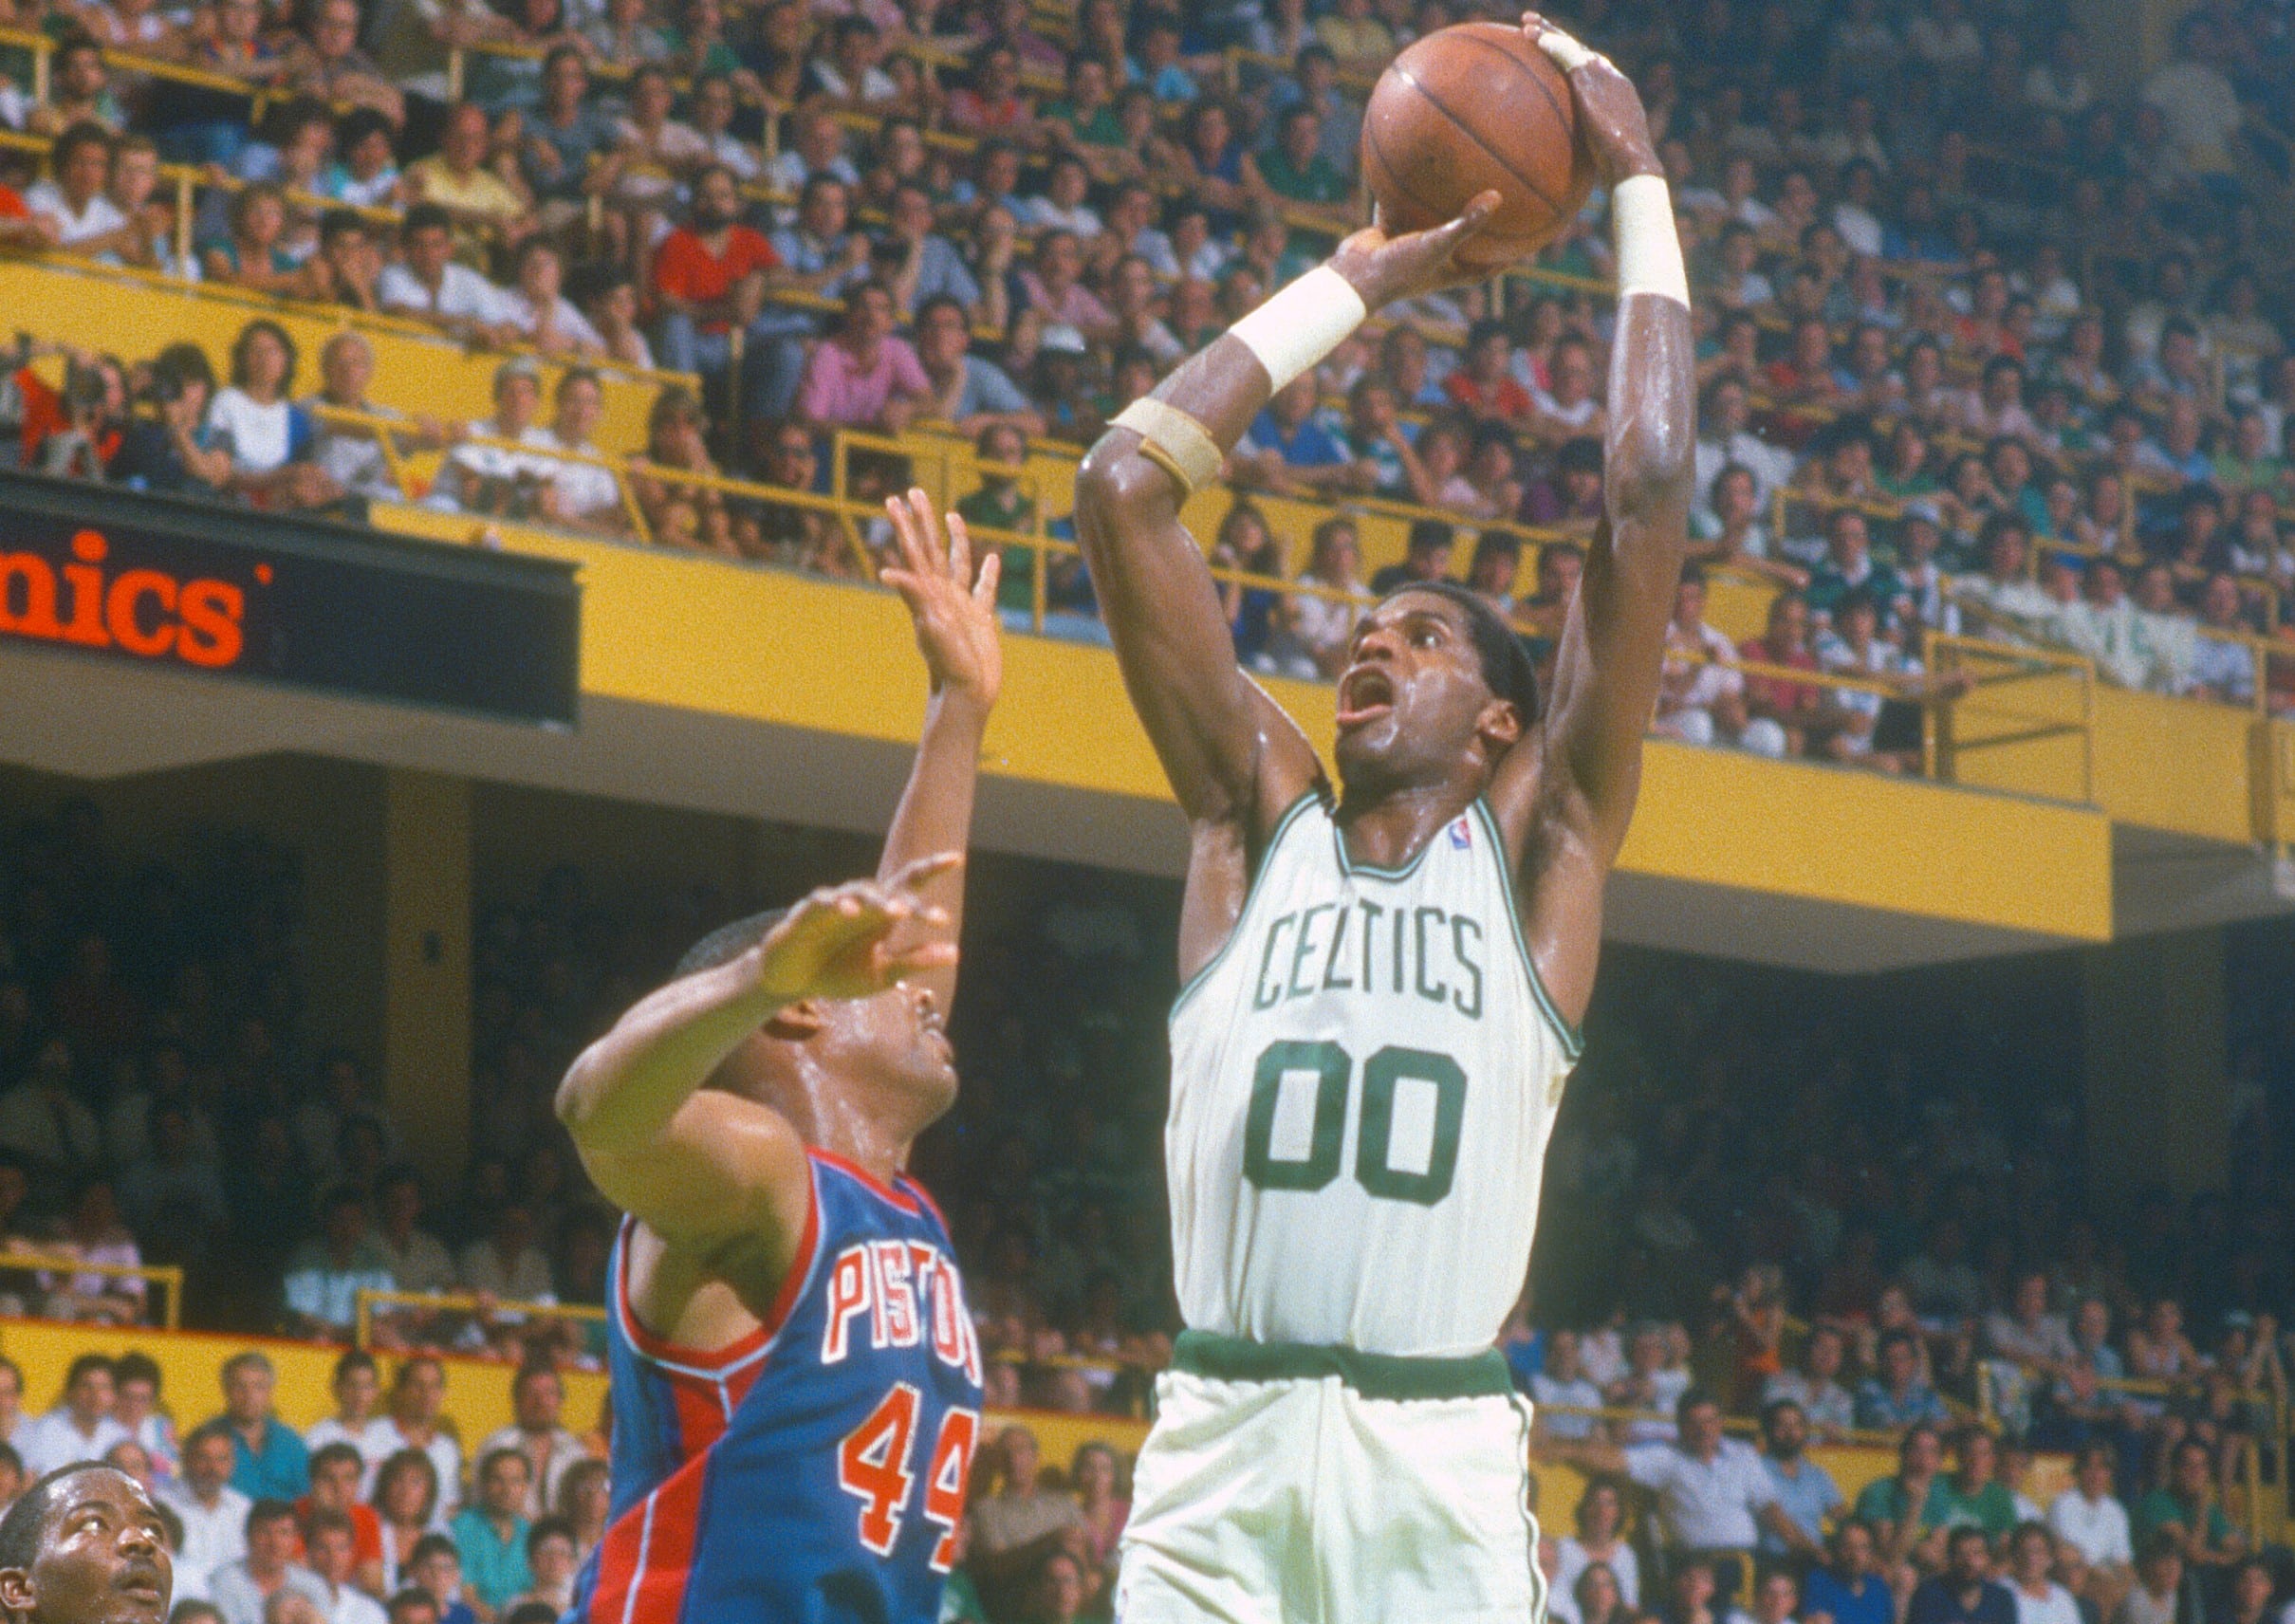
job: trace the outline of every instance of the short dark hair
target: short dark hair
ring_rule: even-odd
[[[296,1522],[296,1513],[292,1503],[282,1499],[264,1498],[255,1500],[251,1504],[245,1520],[245,1529],[250,1537],[256,1528],[281,1521],[291,1522]]]
[[[571,1522],[562,1516],[549,1515],[535,1520],[528,1530],[525,1547],[529,1559],[544,1540],[554,1537],[564,1537],[579,1547],[579,1540]]]
[[[461,1559],[457,1545],[450,1536],[439,1533],[428,1533],[418,1539],[407,1565],[411,1567],[419,1564],[433,1556],[443,1554],[453,1558],[458,1565]]]
[[[356,1529],[351,1518],[343,1512],[327,1509],[314,1509],[307,1517],[304,1530],[305,1541],[314,1541],[321,1532],[339,1531],[356,1539]]]
[[[1461,582],[1442,580],[1413,581],[1389,594],[1385,601],[1411,592],[1437,595],[1459,608],[1465,614],[1468,632],[1476,651],[1483,678],[1493,695],[1513,705],[1525,729],[1536,723],[1540,713],[1540,695],[1536,669],[1517,634],[1487,601]]]
[[[308,1472],[314,1479],[322,1468],[337,1461],[347,1460],[359,1466],[363,1473],[363,1459],[357,1447],[344,1440],[338,1439],[324,1446],[309,1456]]]
[[[418,1586],[409,1584],[393,1595],[386,1604],[386,1615],[392,1624],[398,1624],[403,1616],[416,1610],[425,1610],[435,1617],[442,1612],[437,1598]]]
[[[342,115],[336,126],[337,149],[345,155],[379,132],[387,136],[396,135],[389,120],[377,109],[362,106],[354,108]],[[564,46],[560,51],[570,51],[574,47]]]
[[[109,1356],[102,1354],[88,1353],[76,1356],[67,1368],[64,1390],[68,1393],[83,1376],[99,1371],[117,1381],[117,1369],[115,1361]]]
[[[1772,1430],[1779,1417],[1786,1412],[1789,1412],[1805,1416],[1805,1412],[1801,1405],[1791,1398],[1782,1397],[1768,1401],[1762,1409],[1760,1417],[1761,1425],[1765,1432]]]
[[[38,1558],[47,1523],[65,1485],[75,1476],[91,1471],[104,1471],[123,1476],[117,1467],[100,1462],[84,1461],[67,1465],[45,1475],[28,1488],[0,1520],[0,1569],[28,1569]]]
[[[1455,535],[1454,527],[1447,522],[1434,519],[1420,519],[1413,522],[1409,528],[1406,545],[1407,551],[1413,555],[1449,548],[1454,544]]]
[[[155,1359],[139,1350],[132,1350],[119,1356],[114,1365],[115,1384],[124,1384],[132,1380],[149,1381],[157,1393],[163,1385],[162,1371]]]
[[[442,229],[451,232],[453,229],[453,218],[441,205],[420,201],[408,207],[400,224],[400,238],[402,242],[409,242],[419,232],[434,228]]]
[[[102,125],[86,120],[71,124],[56,138],[52,150],[53,166],[60,175],[81,147],[100,146],[109,157],[115,143],[111,133]]]
[[[1697,1385],[1693,1384],[1683,1390],[1676,1402],[1675,1412],[1677,1426],[1686,1421],[1692,1411],[1700,1407],[1711,1406],[1719,1409],[1719,1400],[1712,1391]]]

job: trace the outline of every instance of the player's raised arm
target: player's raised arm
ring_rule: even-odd
[[[986,722],[1001,690],[1002,655],[996,600],[1000,558],[992,548],[976,560],[962,516],[949,513],[945,540],[926,492],[913,489],[906,497],[887,500],[901,562],[883,570],[882,580],[901,595],[911,614],[931,685],[926,719],[904,794],[888,830],[878,876],[885,883],[922,857],[968,848]],[[961,864],[935,872],[918,885],[916,895],[929,909],[902,932],[898,946],[934,938],[953,944],[960,933],[965,882]],[[957,971],[953,959],[920,970],[908,979],[930,988],[945,1012],[953,995]]]
[[[1316,364],[1362,322],[1370,309],[1468,278],[1452,258],[1457,246],[1485,221],[1498,199],[1490,193],[1458,220],[1431,231],[1392,238],[1377,227],[1351,236],[1325,265],[1288,286],[1121,414],[1085,459],[1077,478],[1077,531],[1129,692],[1184,811],[1199,825],[1230,822],[1256,835],[1322,776],[1316,754],[1297,727],[1238,669],[1230,627],[1201,552],[1178,518],[1187,496],[1217,477],[1222,462],[1275,391]]]
[[[1503,766],[1491,797],[1518,854],[1527,932],[1542,979],[1566,1019],[1579,1020],[1590,995],[1598,954],[1603,885],[1628,830],[1638,786],[1642,742],[1656,698],[1665,635],[1687,546],[1693,481],[1693,354],[1686,279],[1666,184],[1637,91],[1609,62],[1530,13],[1524,26],[1566,73],[1576,99],[1580,129],[1611,197],[1620,303],[1610,367],[1603,518],[1596,529],[1576,600],[1567,612],[1539,748],[1516,750]]]
[[[725,1271],[731,1283],[775,1288],[810,1204],[805,1148],[786,1117],[755,1100],[703,1086],[741,1043],[768,1023],[810,1000],[867,997],[912,974],[947,969],[956,957],[942,916],[916,894],[962,863],[959,854],[925,858],[884,882],[863,881],[816,891],[798,904],[757,944],[728,962],[680,978],[641,1000],[574,1061],[555,1104],[593,1181],[606,1197],[669,1239],[707,1257],[741,1247]],[[914,925],[917,932],[905,947],[897,938]]]

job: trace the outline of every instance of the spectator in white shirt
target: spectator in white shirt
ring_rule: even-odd
[[[1768,718],[1749,718],[1736,647],[1727,635],[1704,619],[1708,585],[1703,571],[1693,566],[1684,571],[1676,589],[1675,616],[1666,628],[1667,650],[1654,728],[1656,733],[1700,747],[1736,742],[1762,754],[1781,758],[1786,744],[1781,728]]]
[[[195,1430],[184,1443],[181,1477],[162,1486],[160,1497],[180,1520],[184,1532],[175,1567],[176,1599],[210,1599],[213,1574],[247,1557],[246,1530],[251,1501],[230,1485],[236,1458],[227,1424],[217,1421]]]
[[[1656,1496],[1658,1534],[1671,1561],[1703,1559],[1712,1562],[1720,1602],[1737,1593],[1749,1570],[1754,1545],[1765,1530],[1792,1544],[1802,1537],[1779,1504],[1768,1468],[1751,1446],[1723,1437],[1721,1407],[1712,1396],[1694,1387],[1685,1390],[1675,1411],[1679,1442],[1645,1444],[1621,1450],[1605,1443],[1554,1447],[1553,1453],[1588,1470],[1626,1476]]]
[[[553,1300],[553,1289],[547,1259],[534,1244],[534,1222],[528,1209],[515,1203],[505,1206],[497,1214],[490,1233],[464,1248],[458,1259],[459,1279],[465,1290],[490,1295],[502,1301],[537,1301]]]
[[[15,1443],[28,1475],[33,1479],[75,1462],[100,1460],[113,1445],[131,1435],[114,1417],[115,1372],[112,1359],[99,1354],[83,1354],[69,1365],[61,1403],[24,1430]]]
[[[361,1496],[371,1497],[377,1470],[397,1446],[387,1418],[380,1413],[380,1388],[379,1369],[372,1356],[361,1350],[350,1350],[337,1360],[331,1383],[338,1412],[315,1423],[303,1433],[307,1449],[313,1454],[332,1442],[348,1443],[359,1451],[363,1465]]]
[[[1563,1328],[1548,1335],[1543,1368],[1531,1377],[1530,1392],[1537,1420],[1547,1437],[1574,1441],[1591,1436],[1600,1425],[1598,1417],[1589,1414],[1556,1413],[1549,1406],[1562,1406],[1589,1411],[1601,1409],[1604,1400],[1601,1389],[1583,1374],[1580,1360],[1581,1345],[1577,1332]]]
[[[453,260],[453,217],[439,205],[423,203],[409,208],[399,230],[403,262],[383,268],[376,283],[376,298],[383,308],[429,322],[462,339],[500,343],[514,330],[508,323],[504,292],[478,272]]]
[[[445,510],[492,514],[512,519],[548,518],[551,465],[533,453],[555,448],[547,433],[535,422],[541,400],[541,370],[531,358],[518,357],[497,367],[493,382],[494,417],[476,426],[475,434],[493,444],[460,443],[447,455],[426,505]]]
[[[2055,1541],[2045,1524],[2035,1522],[2021,1522],[2010,1535],[2008,1585],[2015,1604],[2017,1624],[2081,1624],[2082,1614],[2071,1595],[2051,1577],[2056,1559]]]
[[[1580,1578],[1590,1565],[1607,1566],[1628,1610],[1638,1608],[1640,1588],[1638,1557],[1632,1545],[1623,1536],[1623,1504],[1616,1483],[1598,1478],[1588,1480],[1575,1509],[1576,1533],[1558,1541],[1558,1567],[1552,1589],[1563,1594],[1574,1593]]]
[[[309,1567],[326,1594],[324,1612],[325,1624],[387,1624],[382,1606],[358,1587],[352,1578],[357,1565],[355,1530],[349,1517],[338,1510],[313,1510],[305,1536]]]
[[[1787,1399],[1800,1407],[1810,1427],[1821,1439],[1838,1439],[1854,1426],[1854,1396],[1838,1379],[1845,1356],[1845,1341],[1835,1326],[1822,1324],[1810,1332],[1800,1370],[1782,1372],[1768,1378],[1763,1390],[1763,1404]]]
[[[2073,1483],[2058,1495],[2048,1507],[2047,1522],[2056,1538],[2076,1553],[2090,1572],[2124,1587],[2134,1564],[2130,1522],[2126,1509],[2111,1491],[2118,1460],[2112,1445],[2093,1442],[2081,1449]]]
[[[587,531],[617,534],[626,529],[622,489],[615,471],[597,463],[549,459],[543,464],[552,485],[552,518],[562,526]],[[585,367],[573,367],[563,373],[555,388],[555,412],[550,429],[544,431],[552,449],[601,459],[604,456],[591,438],[603,408],[602,384],[596,373]]]
[[[128,221],[107,195],[115,138],[100,125],[84,122],[72,125],[57,137],[52,152],[53,176],[31,187],[23,199],[33,217],[50,222],[63,248],[89,256],[115,249]]]
[[[563,293],[564,259],[558,248],[546,237],[529,237],[517,253],[515,285],[501,295],[501,319],[528,343],[544,354],[576,353],[586,357],[602,357],[607,351],[603,341],[590,323]]]
[[[479,1447],[476,1457],[482,1460],[498,1449],[509,1449],[523,1452],[530,1467],[528,1497],[521,1514],[532,1520],[547,1515],[557,1504],[560,1486],[568,1469],[588,1455],[578,1438],[559,1423],[564,1399],[564,1383],[556,1370],[547,1364],[527,1364],[514,1376],[511,1393],[515,1422],[490,1434]]]
[[[379,1194],[381,1217],[378,1240],[391,1257],[394,1276],[403,1291],[423,1292],[452,1291],[455,1283],[453,1260],[444,1246],[421,1226],[423,1197],[419,1176],[410,1168],[399,1168],[385,1173]]]
[[[221,1612],[227,1624],[276,1624],[271,1611],[281,1593],[300,1593],[317,1612],[316,1616],[324,1624],[330,1596],[324,1584],[308,1568],[293,1559],[299,1541],[293,1506],[285,1501],[257,1501],[246,1518],[246,1557],[215,1569],[211,1578],[209,1600]]]
[[[436,1473],[438,1491],[432,1512],[432,1525],[442,1530],[460,1503],[462,1450],[443,1413],[447,1375],[440,1360],[424,1354],[407,1359],[399,1365],[392,1391],[389,1422],[393,1452],[411,1449],[428,1456]]]
[[[1987,1315],[1984,1330],[1987,1351],[1993,1356],[2014,1362],[2035,1375],[2058,1375],[2076,1356],[2064,1318],[2047,1312],[2048,1282],[2045,1271],[2032,1270],[2018,1278],[2009,1305]]]

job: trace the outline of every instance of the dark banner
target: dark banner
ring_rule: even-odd
[[[579,595],[571,564],[406,539],[309,518],[262,513],[10,473],[0,475],[0,639],[28,641],[163,669],[210,673],[534,724],[572,727],[577,717]]]

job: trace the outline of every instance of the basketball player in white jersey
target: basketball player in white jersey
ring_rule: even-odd
[[[1524,26],[1567,73],[1587,148],[1612,197],[1621,290],[1610,377],[1605,508],[1562,637],[1553,693],[1543,710],[1522,645],[1498,614],[1454,583],[1413,584],[1380,601],[1360,623],[1337,693],[1336,789],[1299,727],[1241,672],[1204,557],[1177,515],[1274,392],[1316,364],[1377,307],[1471,277],[1455,257],[1497,202],[1487,194],[1446,227],[1408,236],[1361,231],[1121,415],[1079,471],[1078,529],[1130,693],[1192,825],[1166,1146],[1182,1333],[1138,1470],[1117,1608],[1121,1624],[1435,1624],[1531,1620],[1544,1606],[1527,1496],[1527,1415],[1492,1346],[1527,1269],[1545,1143],[1595,976],[1605,879],[1627,832],[1685,541],[1693,477],[1693,340],[1681,252],[1638,95],[1613,65],[1531,14]]]

